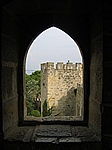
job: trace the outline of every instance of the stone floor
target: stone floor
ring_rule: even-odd
[[[100,141],[100,138],[87,127],[78,126],[62,125],[38,125],[36,126],[28,127],[30,126],[19,127],[15,128],[6,138],[5,136],[5,140],[11,141],[15,141],[30,142],[30,141],[38,143],[43,143],[41,142],[48,143],[53,143],[57,144],[65,142],[71,143],[72,142],[91,142]]]

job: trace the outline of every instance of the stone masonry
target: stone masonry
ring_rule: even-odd
[[[47,100],[48,106],[49,108],[53,106],[53,112],[52,114],[53,116],[58,114],[60,116],[80,116],[82,115],[83,97],[82,82],[83,84],[83,65],[80,63],[78,63],[74,64],[68,61],[66,64],[63,64],[63,62],[58,62],[56,65],[56,69],[54,68],[54,64],[53,62],[49,62],[41,64],[41,113],[43,112],[43,108],[42,107],[45,100]],[[80,93],[82,94],[79,94]]]

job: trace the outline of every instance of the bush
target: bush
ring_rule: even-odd
[[[37,110],[32,110],[31,113],[32,116],[39,117],[41,116],[39,111]]]

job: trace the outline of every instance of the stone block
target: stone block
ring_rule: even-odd
[[[89,123],[93,129],[93,130],[99,134],[101,133],[101,117],[100,104],[93,100],[90,100],[89,105]]]
[[[90,84],[90,99],[92,99],[98,102],[99,103],[103,102],[102,101],[102,74],[103,76],[102,69],[101,68],[91,67],[90,71],[91,73],[90,79],[91,77]]]
[[[112,134],[112,107],[106,106],[104,106],[102,117],[102,130],[103,134]]]
[[[2,97],[4,101],[2,102],[8,101],[6,100],[12,99],[16,97],[17,97],[17,83],[16,76],[17,78],[16,73],[17,73],[16,70],[17,72],[16,68],[12,67],[14,66],[6,67],[8,66],[3,66],[2,71]]]
[[[103,102],[112,102],[112,93],[111,95],[112,87],[112,67],[108,66],[106,67],[104,67],[104,72],[103,79],[104,83],[103,88]]]
[[[81,142],[81,139],[80,138],[68,137],[67,138],[63,137],[65,138],[60,138],[59,140],[59,144],[60,142],[64,142],[68,143],[68,142],[72,143],[73,141],[73,143],[76,142]]]
[[[91,65],[92,67],[96,67],[101,69],[102,67],[103,56],[102,53],[103,47],[102,46],[103,42],[103,38],[101,37],[100,36],[97,40],[92,42],[91,45]]]
[[[18,124],[18,99],[12,99],[14,100],[10,100],[5,103],[4,103],[3,107],[4,105],[3,110],[3,125],[4,135],[5,135],[11,130]]]
[[[112,33],[112,27],[111,29],[112,23],[112,14],[111,16],[112,12],[112,9],[108,9],[108,11],[106,11],[106,8],[103,14],[104,19],[103,24],[104,32],[108,33],[109,31],[109,34]]]
[[[44,125],[40,125],[36,133],[36,136],[42,136],[47,137],[45,136],[50,137],[65,136],[66,137],[67,136],[71,136],[70,126],[66,125],[46,125],[48,126]]]
[[[13,20],[14,18],[12,14],[11,16],[11,13],[6,12],[8,11],[3,10],[2,16],[3,14],[2,23],[2,30],[3,34],[4,34],[10,37],[10,38],[13,37]]]
[[[14,149],[19,150],[32,150],[32,146],[30,142],[28,143],[27,141],[27,143],[19,141],[6,141],[5,139],[4,144],[4,150],[16,150]]]
[[[11,39],[4,36],[2,36],[2,44],[1,42],[2,50],[2,61],[8,62],[12,62],[17,63],[18,61],[18,46],[16,41],[14,40],[16,39]]]
[[[104,82],[104,92],[111,91],[112,91],[112,67],[111,67],[107,66],[109,67],[104,67],[104,75],[103,73],[104,80],[103,78]]]
[[[100,9],[98,9],[92,18],[91,23],[91,25],[92,29],[91,27],[92,34],[91,35],[91,39],[95,39],[96,38],[102,33],[103,29],[103,23],[102,10]]]
[[[105,49],[103,51],[104,61],[111,61],[112,59],[112,49],[111,51],[112,45],[112,35],[110,36],[104,35],[103,45],[104,45],[103,49]],[[109,33],[110,33],[110,32],[109,31]]]
[[[2,93],[3,99],[9,98],[12,97],[13,93],[13,76],[14,68],[10,67],[12,68],[7,67],[3,67],[2,72]]]
[[[112,148],[112,135],[110,136],[106,135],[108,136],[103,135],[102,138],[102,146],[103,150],[111,150]]]
[[[44,143],[57,143],[58,142],[56,136],[55,138],[51,137],[47,138],[49,137],[37,137],[35,141],[35,142],[39,143],[43,142]]]

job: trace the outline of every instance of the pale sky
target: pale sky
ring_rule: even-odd
[[[72,38],[67,34],[61,30],[57,28],[53,27],[51,27],[43,32],[35,39],[31,45],[27,54],[26,63],[26,72],[27,74],[31,74],[33,72],[37,70],[40,70],[40,65],[41,63],[50,62],[54,62],[55,65],[58,62],[62,62],[67,63],[69,59],[69,61],[75,63],[82,62],[82,57],[80,53],[80,51],[78,47]]]

